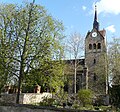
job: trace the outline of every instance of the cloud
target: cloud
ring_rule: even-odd
[[[88,8],[86,6],[82,6],[82,8],[84,11]]]
[[[115,33],[116,31],[115,26],[113,25],[109,25],[111,26],[106,27],[106,30],[110,31],[111,33]]]
[[[98,11],[98,13],[102,13],[101,12],[107,13],[116,14],[116,15],[120,14],[120,0],[99,0],[101,1],[97,2],[96,3]]]

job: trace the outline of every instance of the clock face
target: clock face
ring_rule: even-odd
[[[96,37],[97,35],[96,31],[95,33],[94,31],[92,34],[92,37]]]

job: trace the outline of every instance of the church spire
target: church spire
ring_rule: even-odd
[[[98,31],[99,29],[99,24],[97,20],[97,6],[95,4],[95,13],[94,17],[93,28],[97,29]]]

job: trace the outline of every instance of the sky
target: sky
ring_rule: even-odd
[[[95,4],[97,5],[98,19],[100,26],[101,31],[103,28],[106,29],[107,34],[106,35],[108,41],[110,41],[112,37],[120,37],[120,0],[35,0],[35,3],[44,6],[48,13],[49,14],[53,16],[53,18],[54,18],[62,22],[65,28],[65,33],[68,38],[69,36],[69,35],[74,33],[75,32],[82,34],[80,35],[84,37],[85,37],[88,31],[91,31],[93,26],[94,12],[94,8]],[[22,2],[27,2],[25,1],[32,2],[32,0],[0,0],[0,3],[7,3],[22,4]]]

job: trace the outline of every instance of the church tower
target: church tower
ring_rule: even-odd
[[[91,31],[88,31],[88,32],[85,39],[85,63],[88,69],[88,88],[94,91],[95,93],[100,94],[106,94],[106,76],[107,72],[106,65],[106,32],[103,28],[103,30],[99,30],[99,24],[97,16],[97,8],[95,5],[95,14],[94,16],[93,27]]]

